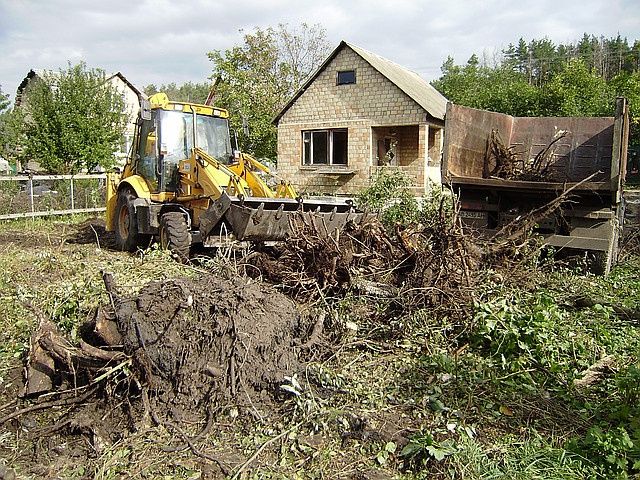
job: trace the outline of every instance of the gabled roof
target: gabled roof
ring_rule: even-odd
[[[14,104],[16,107],[21,105],[24,90],[30,82],[35,78],[44,78],[45,75],[53,76],[54,78],[59,76],[60,72],[44,70],[45,69],[31,69],[27,74],[18,87]],[[105,81],[108,81],[115,77],[119,78],[135,93],[136,93],[139,99],[147,98],[146,94],[129,81],[121,72],[116,72],[105,77]]]
[[[370,52],[360,47],[342,41],[322,64],[309,78],[274,119],[275,124],[307,89],[337,55],[341,51],[346,47],[350,48],[381,74],[397,86],[401,90],[418,104],[434,118],[443,120],[446,110],[447,99],[425,80],[417,74],[385,58]]]
[[[115,77],[119,78],[135,93],[136,93],[139,99],[144,99],[148,98],[146,94],[127,79],[122,73],[118,71],[106,77],[107,82],[108,81]]]
[[[31,69],[24,78],[19,85],[16,92],[16,98],[15,96],[14,106],[17,107],[21,105],[22,101],[23,94],[25,89],[31,80],[38,77],[42,78],[47,72],[41,69]]]

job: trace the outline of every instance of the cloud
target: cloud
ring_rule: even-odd
[[[162,0],[88,2],[84,0],[0,0],[0,50],[4,54],[0,66],[0,83],[4,92],[12,94],[30,68],[59,69],[83,59],[90,67],[100,67],[108,72],[120,71],[137,85],[207,81],[212,68],[205,54],[213,49],[224,50],[242,41],[240,29],[251,30],[256,26],[265,27],[285,23],[293,25],[303,22],[323,25],[333,45],[344,39],[416,71],[429,79],[437,77],[442,63],[449,54],[459,63],[465,62],[473,53],[490,57],[521,37],[527,40],[546,37],[557,43],[575,42],[585,33],[610,37],[619,33],[633,41],[640,30],[640,11],[635,0],[539,0],[535,2],[503,0],[434,2],[430,0],[325,0],[321,2],[309,0],[186,0],[181,2]]]

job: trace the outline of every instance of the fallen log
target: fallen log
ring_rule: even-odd
[[[583,390],[588,388],[596,384],[615,371],[615,359],[613,355],[607,355],[588,368],[588,369],[581,373],[581,378],[578,378],[573,381],[573,385],[578,389]]]

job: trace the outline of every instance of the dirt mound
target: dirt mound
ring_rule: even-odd
[[[111,301],[98,311],[93,321],[81,328],[79,343],[72,342],[45,316],[34,307],[33,311],[40,319],[40,328],[33,334],[26,369],[27,377],[24,389],[15,401],[5,405],[6,415],[0,418],[0,424],[15,432],[27,432],[38,440],[32,457],[33,471],[42,476],[39,465],[73,461],[65,452],[57,453],[52,448],[61,445],[80,445],[78,455],[87,458],[127,436],[146,428],[149,421],[166,429],[184,443],[166,447],[177,451],[190,448],[201,457],[192,443],[207,436],[220,412],[228,408],[239,414],[247,412],[269,418],[280,409],[281,385],[304,367],[305,358],[320,340],[317,326],[323,320],[301,317],[293,301],[267,284],[242,276],[227,278],[211,275],[152,282],[143,287],[136,296],[121,296],[111,274],[102,274]],[[189,437],[197,429],[199,434]]]
[[[82,404],[70,418],[81,418],[92,404],[116,405],[126,398],[131,429],[150,414],[155,423],[164,425],[210,420],[213,410],[223,405],[241,407],[258,405],[266,414],[275,406],[273,400],[281,393],[279,386],[303,367],[304,357],[320,339],[315,321],[301,316],[293,301],[267,284],[239,276],[228,279],[212,275],[153,282],[146,285],[134,297],[120,297],[111,274],[102,274],[112,302],[99,310],[92,323],[83,327],[79,345],[71,343],[49,319],[42,317],[39,329],[32,336],[24,395],[36,401],[32,407],[16,411],[0,419],[0,425],[29,412],[63,404]],[[113,416],[95,421],[107,429],[111,423],[123,421],[116,414],[117,407],[106,408]],[[39,399],[57,394],[61,399],[51,404]]]
[[[301,367],[297,347],[306,330],[292,301],[268,285],[238,277],[229,280],[213,276],[195,279],[181,279],[150,283],[134,298],[116,300],[115,305],[115,320],[122,338],[125,353],[134,358],[134,364],[156,398],[188,410],[198,410],[212,401],[223,398],[234,398],[242,402],[242,397],[274,393],[286,374],[291,375]]]

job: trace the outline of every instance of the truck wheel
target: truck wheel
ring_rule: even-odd
[[[160,220],[159,237],[160,248],[170,251],[178,257],[179,261],[185,263],[189,260],[189,256],[191,243],[191,235],[188,228],[187,223],[183,214],[179,212],[167,212],[162,215]]]
[[[124,251],[134,251],[142,244],[143,236],[139,234],[138,229],[137,220],[133,203],[136,197],[133,193],[127,190],[119,191],[116,205],[115,230],[115,234],[116,244],[118,248]]]

